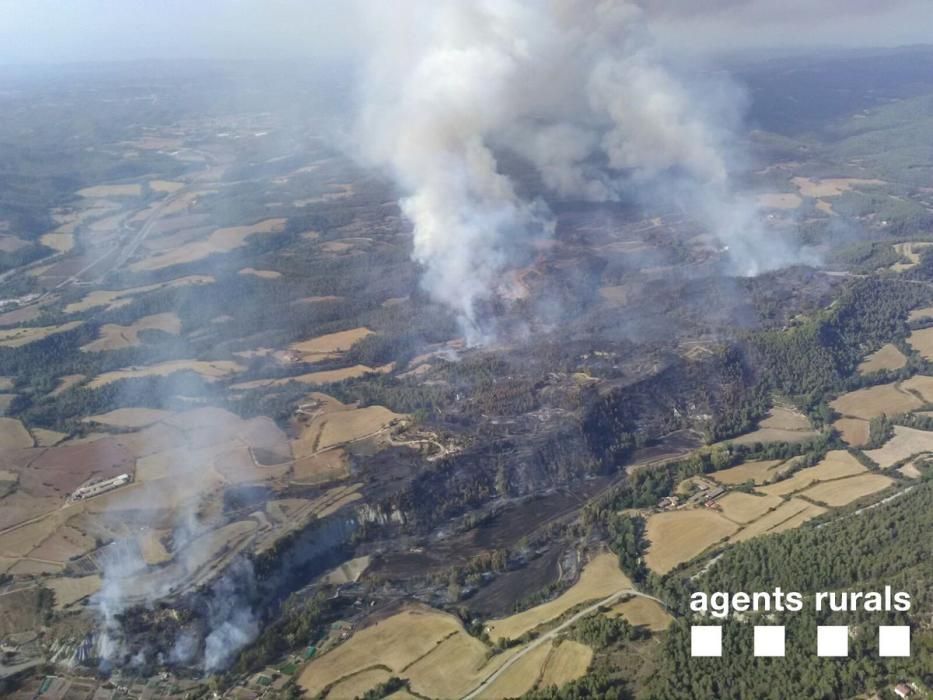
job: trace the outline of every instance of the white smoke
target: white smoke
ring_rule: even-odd
[[[134,533],[114,541],[100,558],[102,588],[91,598],[99,617],[98,652],[104,667],[121,667],[132,653],[142,660],[157,656],[158,650],[144,647],[135,653],[132,646],[140,640],[129,640],[124,627],[124,617],[138,606],[151,609],[159,602],[178,594],[181,583],[192,581],[205,565],[203,551],[214,547],[215,530],[226,522],[222,513],[201,507],[218,496],[214,473],[205,462],[205,453],[190,443],[213,445],[229,440],[233,424],[221,413],[219,418],[194,422],[164,465],[166,477],[137,483],[123,504],[133,513],[135,529],[159,532],[168,525],[171,530],[170,561],[158,566],[147,565]],[[205,591],[207,610],[204,627],[197,636],[192,630],[183,630],[167,656],[174,663],[193,664],[203,641],[203,669],[208,672],[218,671],[258,634],[258,624],[251,606],[250,593],[256,588],[253,567],[246,559],[237,559]],[[198,391],[198,384],[182,380],[174,386],[190,396]],[[174,503],[168,516],[159,508],[150,509],[151,503]],[[113,519],[116,530],[122,517],[120,511],[105,514],[104,519]],[[145,430],[137,435],[142,441],[152,434]],[[179,425],[185,425],[186,414],[179,413]],[[155,442],[151,447],[155,452],[162,446]]]
[[[252,565],[248,560],[242,559],[236,562],[225,575],[214,584],[209,605],[208,624],[209,632],[205,638],[204,667],[207,672],[214,672],[224,669],[241,649],[255,638],[259,631],[258,621],[248,601],[248,595],[255,586],[255,577]]]
[[[425,266],[424,284],[430,293],[458,313],[471,340],[480,340],[476,305],[487,298],[510,297],[508,269],[525,261],[535,240],[552,234],[553,221],[542,200],[524,198],[498,165],[497,154],[510,148],[535,165],[545,186],[560,196],[607,202],[634,191],[662,192],[683,205],[731,250],[738,274],[752,274],[789,263],[794,257],[788,247],[772,242],[763,249],[760,219],[752,200],[737,196],[730,181],[731,129],[737,121],[740,99],[714,81],[700,88],[681,82],[655,53],[639,4],[620,0],[406,0],[378,5],[367,3],[365,17],[371,21],[369,59],[357,139],[369,160],[390,170],[404,194],[400,208],[414,226],[414,258]]]

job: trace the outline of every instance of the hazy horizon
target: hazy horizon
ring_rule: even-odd
[[[4,20],[0,30],[0,66],[175,59],[325,59],[350,57],[366,48],[358,44],[367,15],[380,9],[373,0],[313,0],[309,3],[298,0],[202,0],[197,3],[168,0],[157,4],[106,0],[73,0],[66,4],[47,0],[19,1],[0,0]],[[640,0],[617,5],[626,5],[641,13],[659,42],[671,51],[704,52],[732,49],[792,50],[811,48],[874,48],[933,43],[933,25],[928,21],[929,5],[921,0],[897,0],[883,6],[863,0],[831,0],[816,4],[795,0]],[[423,0],[401,0],[407,9],[423,4]]]

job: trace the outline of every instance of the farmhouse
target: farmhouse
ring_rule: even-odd
[[[679,499],[675,496],[670,496],[662,498],[657,505],[660,509],[665,510],[673,509],[677,507],[679,503]]]
[[[73,500],[81,500],[96,496],[129,483],[130,479],[129,474],[124,473],[112,478],[79,487],[72,495]]]
[[[711,505],[719,498],[726,493],[726,489],[722,487],[717,487],[707,494],[705,494],[706,498],[706,504]]]

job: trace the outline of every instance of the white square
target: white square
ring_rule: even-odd
[[[848,657],[848,649],[849,635],[847,626],[818,626],[818,656],[823,657]]]
[[[881,657],[910,657],[910,626],[879,626],[879,653]]]
[[[722,630],[721,626],[691,626],[691,657],[721,657],[722,653]]]
[[[783,657],[785,654],[785,630],[784,626],[758,626],[756,625],[754,629],[754,655],[757,657]]]

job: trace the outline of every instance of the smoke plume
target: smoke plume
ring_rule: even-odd
[[[489,298],[510,298],[508,269],[527,260],[535,241],[552,235],[554,223],[545,200],[521,195],[518,184],[504,174],[499,161],[503,152],[516,152],[536,168],[549,191],[559,197],[607,202],[635,194],[668,197],[709,229],[730,252],[736,274],[754,274],[792,261],[791,249],[773,241],[766,245],[754,201],[737,195],[729,174],[734,165],[733,134],[741,113],[740,93],[719,78],[700,85],[680,80],[653,48],[642,8],[634,2],[603,0],[415,0],[367,8],[373,28],[358,134],[365,156],[390,171],[404,195],[400,207],[414,227],[414,258],[425,267],[424,286],[435,298],[456,310],[471,341],[482,341],[478,305]]]

